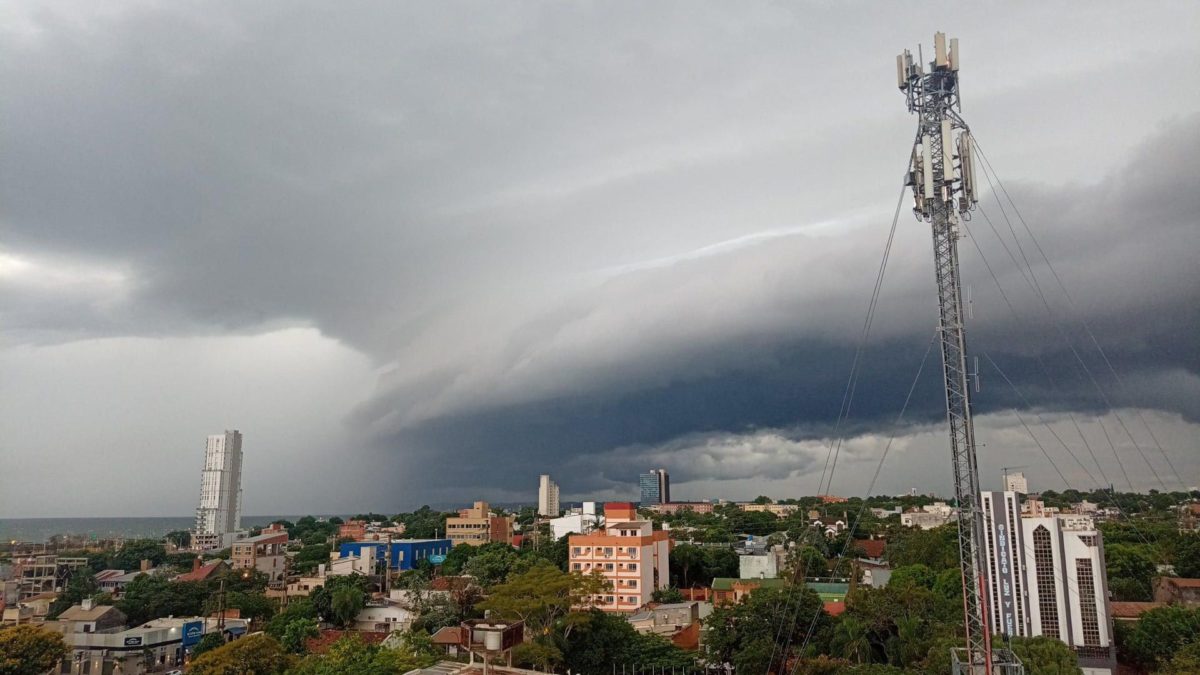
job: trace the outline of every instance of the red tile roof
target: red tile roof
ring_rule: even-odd
[[[308,639],[306,644],[310,653],[321,654],[326,653],[333,644],[346,635],[358,635],[366,644],[380,644],[388,637],[388,632],[372,631],[348,631],[327,629],[321,631],[318,637]]]
[[[867,540],[857,540],[855,543],[862,548],[866,556],[870,558],[882,558],[887,542],[883,539],[869,539]]]
[[[431,638],[433,644],[452,644],[457,645],[461,643],[461,631],[460,627],[454,626],[440,628]]]
[[[1164,583],[1183,588],[1200,588],[1200,579],[1169,577],[1162,577]]]
[[[1166,606],[1168,603],[1160,602],[1128,602],[1114,601],[1110,603],[1110,610],[1114,619],[1137,619],[1145,612],[1156,608]]]
[[[197,569],[190,572],[179,575],[175,578],[175,581],[203,581],[226,564],[221,560],[216,560],[209,563],[202,565]]]
[[[834,601],[828,601],[823,603],[825,612],[831,616],[837,616],[845,612],[846,606],[844,602]]]

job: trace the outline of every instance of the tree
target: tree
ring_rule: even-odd
[[[463,567],[463,573],[472,576],[485,588],[489,588],[503,581],[518,559],[518,555],[511,545],[500,542],[481,545],[477,554],[469,559]]]
[[[892,567],[896,568],[914,564],[923,564],[936,571],[958,567],[959,559],[956,525],[949,524],[928,530],[914,528],[896,527],[892,531],[885,554]]]
[[[704,622],[706,658],[712,664],[730,663],[740,671],[763,672],[782,672],[791,656],[806,656],[794,653],[806,641],[812,654],[827,651],[830,618],[824,611],[822,602],[815,592],[801,585],[789,585],[781,588],[761,588],[744,597],[739,603],[717,606]]]
[[[855,616],[847,616],[837,623],[834,629],[832,645],[834,652],[854,663],[860,664],[870,662],[872,654],[872,645],[868,631],[868,626]]]
[[[50,605],[48,618],[55,619],[65,610],[87,598],[91,598],[99,593],[99,589],[92,574],[85,570],[79,570],[72,574],[63,592]]]
[[[40,675],[49,671],[67,656],[69,650],[61,634],[28,624],[0,628],[0,675]]]
[[[187,530],[176,530],[168,533],[164,538],[164,540],[172,544],[179,549],[184,549],[190,546],[191,538],[191,532]]]
[[[195,659],[204,653],[220,647],[224,645],[225,641],[222,635],[217,632],[211,632],[203,635],[199,642],[191,649],[191,657]]]
[[[694,658],[660,636],[637,633],[624,618],[593,609],[578,616],[574,623],[574,631],[564,640],[563,663],[570,672],[585,675],[609,675],[616,664],[638,665],[648,669],[687,668],[694,665]]]
[[[161,542],[153,539],[128,540],[117,553],[113,555],[110,564],[113,568],[127,570],[135,570],[140,569],[141,561],[148,560],[154,566],[163,563],[166,557],[166,550]]]
[[[680,590],[674,587],[667,587],[669,588],[657,589],[652,594],[652,601],[654,602],[667,604],[684,602],[686,600]]]
[[[310,654],[288,671],[290,675],[341,675],[346,672],[358,675],[397,675],[430,665],[438,660],[430,648],[412,646],[420,640],[407,639],[396,649],[365,643],[359,635],[351,634],[338,639],[325,654]]]
[[[353,587],[343,586],[334,590],[331,595],[331,608],[333,622],[342,627],[348,626],[363,608],[365,604],[363,594]]]
[[[1024,665],[1025,672],[1043,675],[1077,675],[1081,673],[1075,653],[1062,641],[1044,636],[1028,638],[1016,637],[1011,638],[1009,646]],[[999,644],[1004,638],[998,637],[993,640],[993,644]]]
[[[291,660],[276,640],[264,634],[254,634],[231,642],[204,653],[192,661],[188,671],[190,675],[271,675],[284,673],[291,664]]]
[[[1200,635],[1200,608],[1190,608],[1178,605],[1171,605],[1146,611],[1132,627],[1117,621],[1117,644],[1122,660],[1131,662],[1149,670],[1172,659],[1184,645],[1197,641],[1195,636]]]
[[[938,575],[926,565],[918,563],[894,569],[888,581],[888,586],[907,587],[919,587],[929,589],[933,589],[938,579]],[[960,579],[962,573],[956,573]]]
[[[260,593],[254,592],[234,592],[227,595],[227,607],[239,610],[241,618],[262,621],[269,619],[276,613],[277,607],[276,601]]]
[[[1105,548],[1106,567],[1113,599],[1123,601],[1149,601],[1152,596],[1152,579],[1158,573],[1154,558],[1149,547],[1143,544],[1115,544]]]
[[[307,639],[319,637],[320,633],[316,618],[293,618],[283,629],[280,642],[285,651],[295,654],[304,654],[307,650]]]
[[[356,603],[360,608],[366,604],[367,597],[368,579],[362,575],[352,573],[351,575],[327,577],[324,585],[311,593],[310,598],[319,618],[344,628],[345,623],[339,623],[339,618],[334,608],[333,603],[334,596],[337,591],[343,588],[351,589],[359,597]],[[342,610],[348,610],[350,606],[349,596],[344,596]]]
[[[535,640],[517,645],[513,650],[512,656],[514,665],[520,667],[536,669],[546,672],[552,672],[563,660],[563,655],[559,648],[553,644],[540,640]]]
[[[477,604],[476,608],[485,611],[490,610],[503,619],[525,621],[527,632],[534,636],[547,635],[556,622],[566,616],[573,606],[584,606],[590,603],[590,597],[608,592],[609,583],[597,572],[587,575],[563,572],[549,562],[541,561],[526,573],[512,576],[507,582],[495,586],[486,600]]]
[[[120,600],[116,603],[116,607],[124,613],[131,625],[137,625],[153,619],[168,616],[197,616],[203,611],[209,592],[205,584],[201,582],[171,582],[165,576],[140,574],[127,584]]]
[[[1200,578],[1200,534],[1192,533],[1180,537],[1176,547],[1174,558],[1175,573],[1184,578]]]
[[[1158,670],[1158,675],[1194,675],[1200,672],[1200,640],[1185,645],[1176,651],[1173,657],[1167,660]]]
[[[447,575],[457,575],[461,573],[465,565],[478,551],[478,547],[463,543],[460,543],[454,547],[447,553],[445,561],[441,564],[441,573]]]
[[[298,598],[290,601],[286,607],[272,617],[265,628],[265,632],[282,643],[288,626],[295,621],[303,619],[311,619],[315,621],[318,617],[317,611],[310,598]]]
[[[677,586],[689,588],[701,585],[711,584],[711,578],[705,579],[706,565],[707,559],[700,547],[687,543],[677,545],[670,553],[669,559],[670,575]]]

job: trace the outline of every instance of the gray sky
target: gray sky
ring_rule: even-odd
[[[1001,6],[720,3],[369,3],[320,6],[301,3],[17,2],[0,6],[0,516],[189,514],[195,507],[205,434],[236,427],[244,431],[247,514],[409,509],[425,502],[533,500],[538,472],[552,472],[568,499],[632,497],[639,471],[667,466],[678,498],[784,496],[815,492],[916,125],[895,88],[893,55],[944,30],[962,41],[964,115],[1073,299],[1068,303],[1018,221],[988,194],[961,251],[975,306],[969,347],[1001,365],[1017,394],[985,363],[977,404],[984,486],[999,482],[999,466],[1028,465],[1038,488],[1089,487],[1107,480],[1144,489],[1200,484],[1200,284],[1197,180],[1200,176],[1200,7],[1192,3],[1018,3]],[[903,214],[833,491],[861,495],[889,434],[898,434],[876,491],[949,490],[950,476],[934,354],[902,426],[893,423],[935,324],[929,228]],[[1008,252],[1027,255],[1054,312],[1050,315]],[[1082,327],[1086,320],[1124,382],[1115,382]],[[1072,349],[1090,366],[1101,393],[1075,364]],[[997,291],[979,252],[995,272],[1017,318]]]

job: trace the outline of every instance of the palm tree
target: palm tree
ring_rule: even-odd
[[[870,662],[871,644],[866,624],[857,618],[850,616],[844,616],[836,628],[834,641],[836,645],[840,646],[840,656],[860,664]]]

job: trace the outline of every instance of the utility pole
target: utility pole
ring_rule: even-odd
[[[924,63],[919,49],[916,61],[907,49],[897,57],[897,84],[905,96],[909,111],[918,116],[918,130],[911,157],[907,183],[913,191],[915,217],[931,225],[939,309],[939,333],[956,501],[958,506],[958,540],[963,591],[966,648],[952,651],[955,673],[961,675],[1023,674],[1021,664],[1009,650],[992,651],[983,573],[986,568],[983,553],[984,522],[981,508],[975,437],[972,422],[958,247],[960,218],[967,221],[976,202],[970,129],[962,117],[958,77],[960,54],[957,38],[949,41],[939,31],[934,38],[934,61]]]

